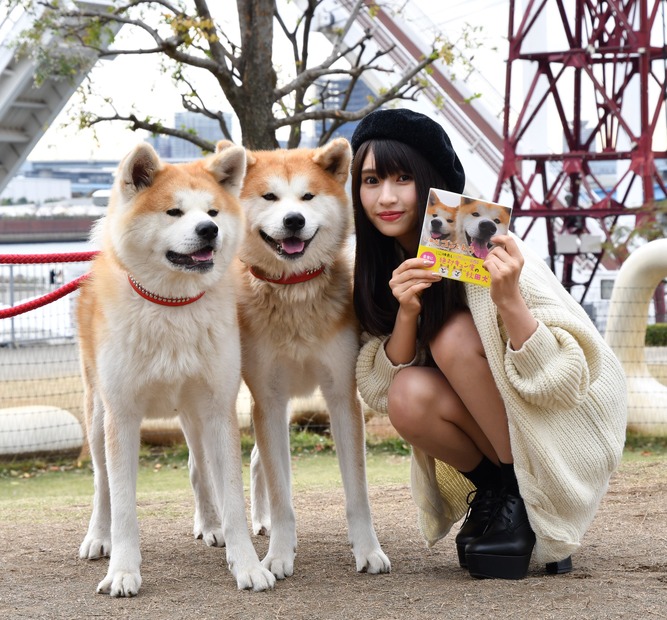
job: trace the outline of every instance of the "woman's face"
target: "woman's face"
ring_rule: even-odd
[[[419,216],[417,201],[417,191],[414,179],[410,174],[400,172],[383,179],[378,177],[375,168],[375,159],[373,153],[369,150],[362,164],[360,192],[360,200],[365,213],[372,224],[385,236],[395,238],[408,253],[416,253],[419,239],[418,224],[417,220]]]

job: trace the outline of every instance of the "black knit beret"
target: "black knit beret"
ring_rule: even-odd
[[[371,140],[395,140],[411,146],[430,162],[443,177],[447,185],[446,189],[458,193],[463,191],[465,183],[465,173],[462,165],[454,150],[449,137],[441,125],[425,115],[405,108],[398,109],[379,109],[365,116],[356,127],[351,139],[351,146],[355,155],[362,143]]]

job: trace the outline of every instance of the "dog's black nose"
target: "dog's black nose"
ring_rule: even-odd
[[[479,223],[479,228],[480,236],[489,237],[493,236],[497,232],[497,227],[493,221],[489,220],[485,220]]]
[[[214,240],[218,233],[218,227],[215,223],[211,222],[200,222],[195,229],[196,234],[203,239],[209,241]]]
[[[300,213],[294,212],[289,212],[283,219],[283,223],[286,228],[291,231],[295,232],[303,228],[305,224],[305,220],[304,216]]]
[[[435,219],[431,220],[431,229],[435,231],[439,231],[442,227],[442,221],[438,219]]]

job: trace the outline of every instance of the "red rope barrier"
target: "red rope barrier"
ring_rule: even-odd
[[[48,304],[61,298],[77,289],[90,274],[87,273],[53,291],[33,300],[5,309],[0,309],[0,319],[10,318]],[[61,253],[50,254],[0,255],[0,264],[41,264],[53,262],[78,262],[89,261],[97,255],[97,251],[89,252]]]
[[[53,262],[79,262],[88,261],[95,257],[98,253],[97,251],[91,251],[87,252],[60,253],[42,254],[0,254],[0,264],[41,264]]]
[[[88,273],[77,278],[71,282],[43,296],[22,304],[5,309],[0,310],[0,319],[13,317],[48,304],[61,298],[77,289],[80,285],[90,274]]]

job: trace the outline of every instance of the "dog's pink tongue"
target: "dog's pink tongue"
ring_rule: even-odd
[[[201,249],[190,256],[195,261],[208,261],[212,259],[213,255],[213,251],[209,249]]]
[[[282,240],[282,247],[284,251],[288,254],[292,254],[302,252],[305,246],[304,241],[295,237],[290,237]]]
[[[489,254],[489,250],[486,244],[481,244],[476,240],[472,242],[472,246],[474,253],[476,257],[484,259]]]

